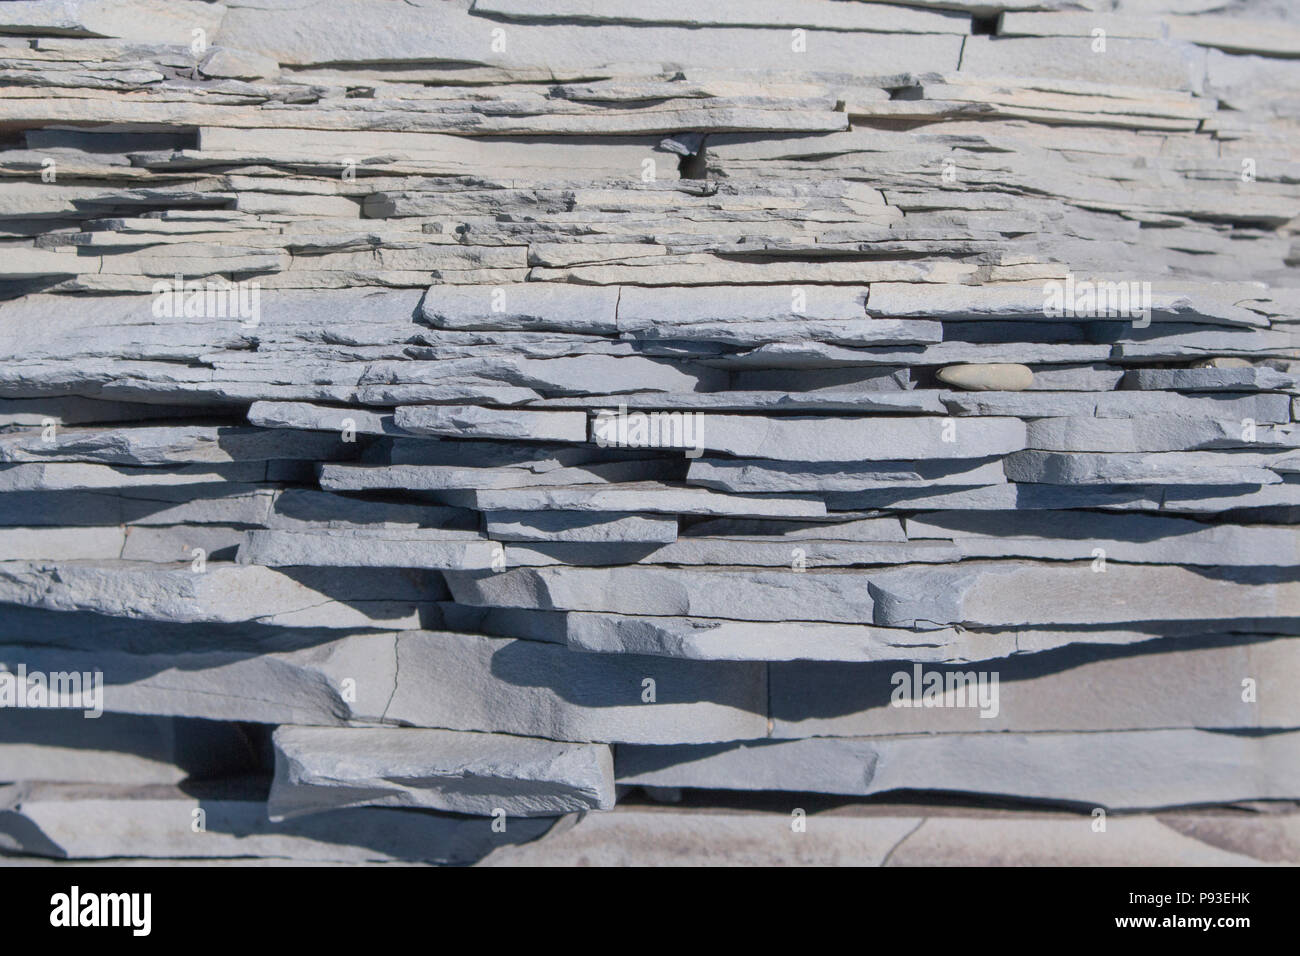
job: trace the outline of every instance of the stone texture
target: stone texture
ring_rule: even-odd
[[[0,730],[0,779],[7,781],[38,779],[55,783],[93,780],[105,783],[132,785],[176,784],[190,777],[236,776],[256,770],[247,735],[234,724],[159,717],[139,717],[105,713],[88,721],[81,710],[69,709],[48,710],[16,709],[7,712]]]
[[[926,628],[947,624],[988,627],[1042,624],[1095,624],[1155,620],[1223,620],[1235,617],[1290,617],[1300,588],[1283,570],[1247,569],[1208,575],[1173,566],[1136,566],[1120,572],[1096,573],[1090,560],[1055,565],[1025,561],[981,561],[942,566],[898,566],[879,571],[824,569],[801,572],[735,568],[590,568],[568,567],[515,568],[499,573],[447,572],[453,599],[462,604],[674,616],[696,616],[758,621],[785,621],[794,603],[809,620]]]
[[[1011,364],[982,364],[949,366],[939,370],[935,375],[940,382],[966,390],[979,391],[1020,391],[1033,387],[1033,372],[1027,366]]]
[[[437,587],[413,572],[406,575],[370,575],[358,573],[310,572],[294,576],[267,568],[216,564],[197,572],[192,564],[181,568],[120,561],[94,563],[11,562],[0,565],[0,600],[53,610],[79,610],[138,619],[201,622],[255,621],[306,627],[400,627],[417,625],[421,602],[438,597]]]
[[[55,643],[79,645],[83,648],[11,646],[0,648],[5,663],[16,673],[21,662],[31,671],[103,672],[105,676],[104,706],[109,713],[194,717],[209,721],[335,725],[351,720],[373,722],[381,720],[396,683],[396,647],[394,634],[313,635],[318,643],[305,647],[279,647],[264,631],[220,632],[205,644],[176,650],[176,644],[193,626],[178,632],[176,625],[115,627],[110,619],[89,620],[61,629],[47,618],[22,617],[18,621],[30,633],[37,626]],[[133,642],[143,646],[110,650],[94,649],[96,635],[112,635],[118,644]]]
[[[351,863],[746,863],[1242,865],[1297,862],[1295,644],[1300,630],[1300,331],[1297,17],[1272,0],[999,0],[717,0],[229,0],[0,2],[0,529],[0,850],[15,861]],[[999,689],[983,706],[893,706],[898,675]],[[71,674],[103,673],[102,717],[86,722],[69,704]],[[1088,824],[1096,805],[1119,809],[1104,840]]]
[[[507,817],[549,817],[593,809],[610,809],[614,804],[613,758],[609,746],[566,743],[500,735],[412,729],[352,729],[282,726],[274,734],[276,773],[267,807],[272,821],[330,810],[364,806],[421,808],[486,816],[503,811]]]
[[[416,407],[407,406],[398,409],[393,417],[396,425],[404,430],[418,434],[473,438],[516,439],[539,441],[583,441],[586,437],[586,416],[579,413],[565,412],[541,412],[487,409],[477,406],[434,406]]]
[[[578,655],[553,644],[447,633],[411,633],[398,639],[398,666],[401,673],[422,675],[419,681],[400,681],[386,712],[388,719],[419,726],[495,732],[573,741],[658,743],[688,739],[699,742],[741,739],[766,732],[766,681],[763,667],[748,663],[713,662],[704,664],[631,656]]]
[[[900,790],[936,790],[1007,795],[1007,779],[1014,774],[1017,796],[1053,803],[1081,804],[1112,809],[1161,808],[1175,802],[1214,803],[1276,798],[1293,791],[1299,733],[1246,737],[1192,730],[1159,730],[1117,734],[961,735],[890,737],[828,740],[814,738],[733,746],[682,748],[674,753],[628,747],[621,748],[616,769],[620,783],[717,789],[768,789],[865,795]],[[657,770],[667,756],[672,765]]]
[[[249,532],[236,558],[241,564],[271,567],[345,567],[446,568],[490,568],[495,550],[492,543],[469,532],[421,531],[391,531],[366,529],[293,530],[258,530]]]
[[[677,540],[678,524],[674,519],[639,515],[635,513],[606,513],[513,511],[489,512],[484,513],[484,531],[495,541],[550,541],[592,543],[629,542],[669,543]]]
[[[770,418],[705,414],[700,421],[699,429],[705,449],[745,458],[762,458],[783,461],[876,461],[906,459],[935,459],[986,458],[1023,448],[1024,424],[1014,418],[990,418],[949,428],[946,420],[938,417],[894,418]]]
[[[1143,639],[1138,634],[1104,630],[1096,626],[1049,632],[968,632],[964,640],[974,646],[995,647],[1000,641],[1013,638],[1017,650],[999,659],[923,666],[917,683],[916,664],[889,662],[832,665],[812,661],[774,664],[770,671],[772,737],[790,739],[891,734],[1082,733],[1208,727],[1252,728],[1260,732],[1295,726],[1294,705],[1284,690],[1297,666],[1287,638],[1266,639],[1257,634],[1225,635],[1222,628],[1200,624],[1156,623]],[[975,692],[981,672],[987,684],[996,675],[996,698],[979,698]],[[925,693],[932,674],[954,691],[946,695]],[[1243,680],[1250,679],[1260,691],[1255,700],[1243,700]],[[932,706],[961,701],[960,686],[970,687],[964,706]],[[1244,619],[1231,626],[1247,629],[1261,625]],[[1090,695],[1076,694],[1078,686],[1090,687]],[[1050,640],[1074,642],[1050,647]]]
[[[1135,856],[1157,866],[1277,866],[1297,861],[1295,814],[1242,814],[1234,810],[1136,813],[1115,816],[1106,822],[1114,840],[1097,840],[1086,816],[1063,810],[968,810],[939,805],[818,807],[804,832],[793,831],[790,810],[637,806],[624,806],[527,845],[498,849],[483,862],[490,866],[930,866],[1130,866]]]
[[[554,817],[511,820],[505,833],[496,833],[481,819],[379,807],[326,812],[276,824],[267,819],[265,798],[259,793],[235,787],[144,787],[30,782],[0,786],[0,840],[7,851],[55,859],[96,860],[134,858],[165,860],[175,857],[205,859],[252,857],[311,863],[347,863],[413,861],[449,864],[474,863],[498,847],[536,839],[555,825]],[[205,830],[193,830],[194,810],[204,810]]]

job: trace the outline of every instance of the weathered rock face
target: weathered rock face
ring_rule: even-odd
[[[609,747],[487,734],[463,734],[440,730],[339,728],[281,726],[275,733],[276,774],[268,804],[272,820],[333,809],[362,806],[417,807],[487,816],[503,811],[508,816],[550,817],[591,809],[611,809],[614,804],[613,758]]]
[[[1299,864],[1300,668],[1300,246],[1300,28],[1281,5],[1165,2],[588,0],[100,0],[0,4],[0,177],[0,852],[43,857],[461,863]],[[838,804],[800,836],[783,819],[820,793]],[[1129,842],[1086,840],[1097,807]],[[1280,812],[1250,815],[1215,808],[1261,801]]]

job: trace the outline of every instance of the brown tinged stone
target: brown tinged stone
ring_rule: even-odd
[[[1030,388],[1033,382],[1033,371],[1025,365],[1006,363],[968,364],[948,366],[938,371],[936,376],[940,382],[958,388],[975,391],[1020,391]]]

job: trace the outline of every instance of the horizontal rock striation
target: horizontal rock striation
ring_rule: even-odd
[[[0,848],[5,859],[575,864],[1300,864],[1300,282],[1300,24],[1281,4],[1102,0],[716,0],[301,0],[25,1],[0,4]]]

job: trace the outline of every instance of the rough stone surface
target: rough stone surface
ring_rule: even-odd
[[[420,680],[399,682],[386,714],[389,719],[419,726],[506,733],[573,741],[664,743],[679,739],[701,742],[741,739],[766,732],[766,674],[761,664],[720,662],[701,665],[655,658],[572,654],[564,646],[524,640],[504,640],[464,634],[411,632],[398,639],[398,665],[401,673],[422,675]]]
[[[1020,391],[1033,387],[1033,371],[1026,366],[1011,364],[973,364],[949,366],[939,370],[935,375],[940,382],[966,390],[979,391]]]
[[[282,726],[274,733],[276,773],[267,807],[273,821],[328,810],[365,806],[421,808],[486,816],[503,811],[510,817],[550,817],[586,810],[614,807],[613,757],[609,747],[595,744],[576,744],[501,735],[413,729],[353,729]]]
[[[1083,804],[1111,809],[1160,808],[1175,802],[1208,803],[1276,799],[1294,790],[1300,733],[1245,737],[1191,730],[1160,730],[1119,734],[963,735],[798,740],[718,747],[685,747],[666,755],[661,749],[621,748],[616,770],[620,783],[717,789],[769,789],[866,795],[897,790],[940,790],[1007,795],[1007,776],[1015,774],[1016,795],[1052,803]],[[657,770],[668,756],[672,766]]]
[[[1221,865],[1300,862],[1296,640],[1300,632],[1300,108],[1300,27],[1286,2],[1200,0],[606,0],[20,0],[0,13],[0,853],[6,861],[526,864],[727,863]],[[1118,809],[1103,840],[1089,826],[1094,807]],[[806,831],[791,829],[790,801],[808,813]]]

